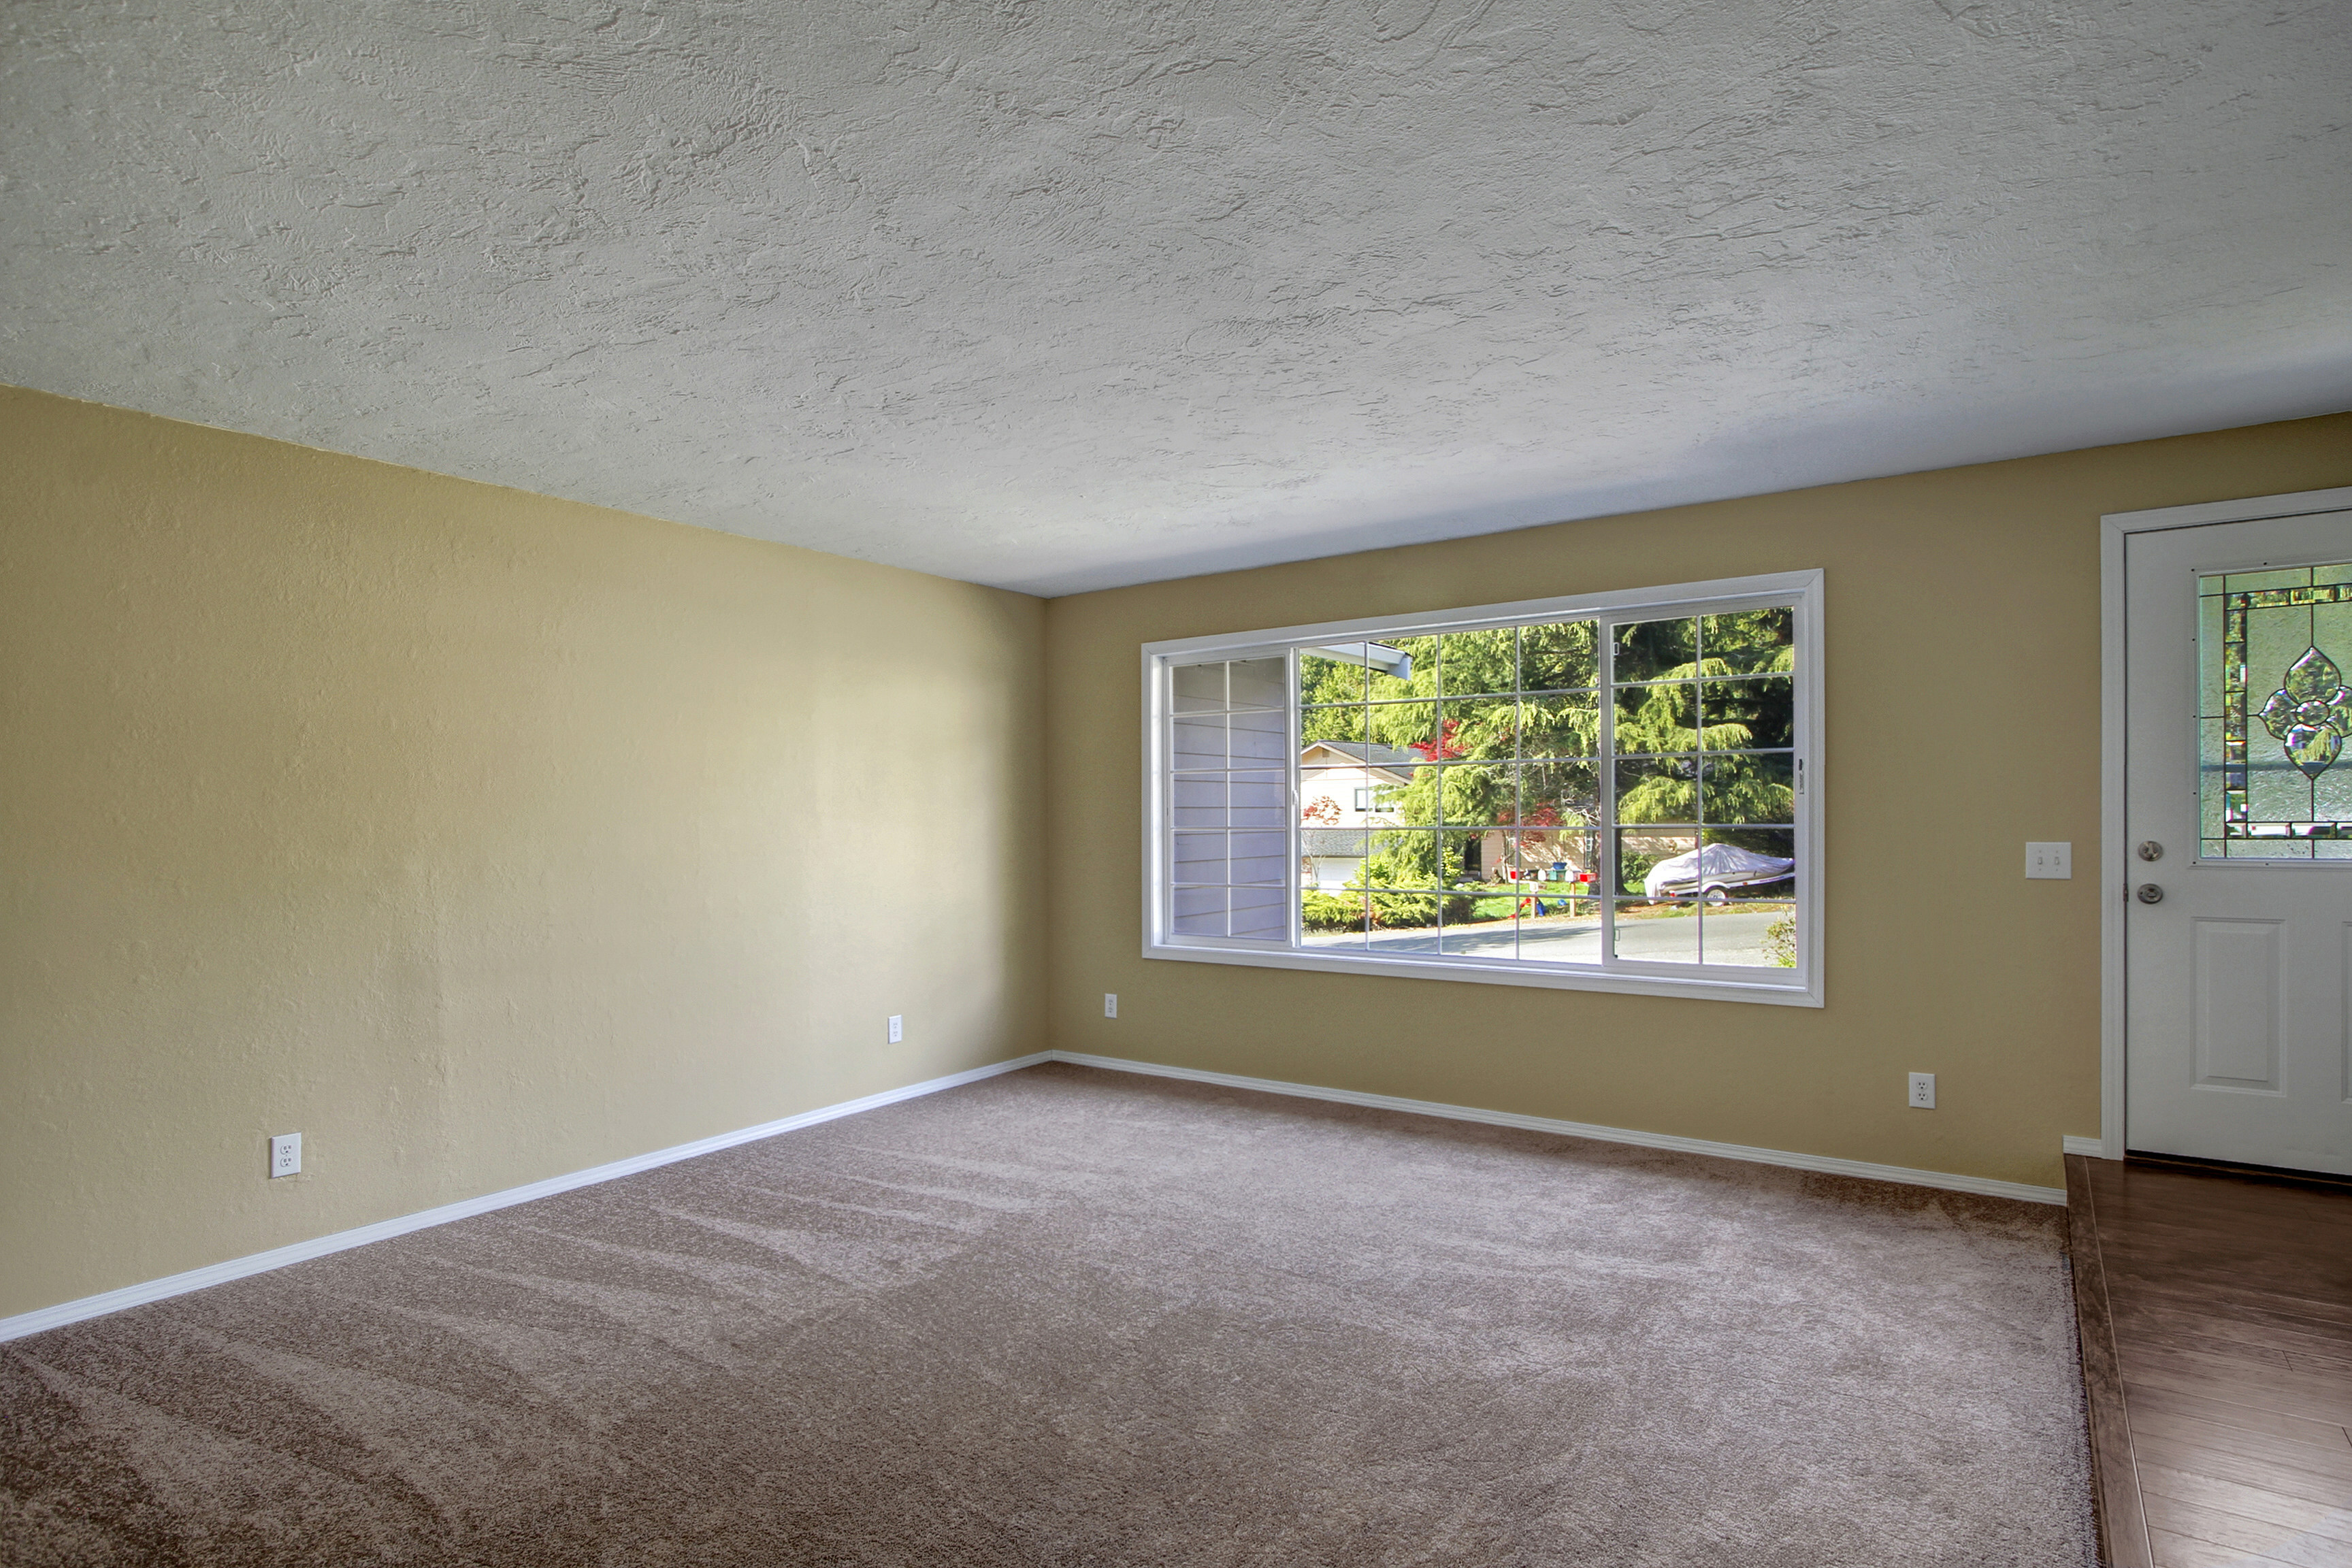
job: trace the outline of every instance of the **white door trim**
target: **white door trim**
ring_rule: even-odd
[[[2124,810],[2126,799],[2125,713],[2126,694],[2125,540],[2130,533],[2287,517],[2352,509],[2352,486],[2332,489],[2103,515],[2101,545],[2101,1142],[2105,1159],[2122,1159],[2126,1146],[2126,1109],[2125,919],[2129,868]]]

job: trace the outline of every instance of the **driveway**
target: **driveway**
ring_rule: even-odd
[[[1424,928],[1371,933],[1368,950],[1374,954],[1444,953],[1471,957],[1523,958],[1550,962],[1598,963],[1602,956],[1602,927],[1598,915],[1487,921],[1440,930]],[[1708,963],[1768,967],[1774,964],[1765,947],[1765,931],[1784,911],[1779,908],[1749,910],[1734,907],[1680,915],[1619,921],[1618,956],[1641,962],[1699,962],[1702,933]],[[1312,936],[1308,943],[1316,948],[1355,947],[1349,938]]]

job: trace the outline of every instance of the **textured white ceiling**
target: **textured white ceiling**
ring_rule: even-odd
[[[2352,24],[2341,1],[2003,0],[1250,0],[1244,4],[451,4],[14,0],[0,14],[0,380],[960,577],[1049,593],[2352,406]]]

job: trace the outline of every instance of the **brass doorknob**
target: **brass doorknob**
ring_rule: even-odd
[[[2136,896],[2140,902],[2152,905],[2161,902],[2165,895],[2159,885],[2152,883],[2139,885]]]

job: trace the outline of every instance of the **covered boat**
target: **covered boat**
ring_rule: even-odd
[[[1718,843],[1656,863],[1644,878],[1643,891],[1650,899],[1705,896],[1712,901],[1722,901],[1729,889],[1758,886],[1788,879],[1793,876],[1794,860],[1759,854],[1730,844]]]

